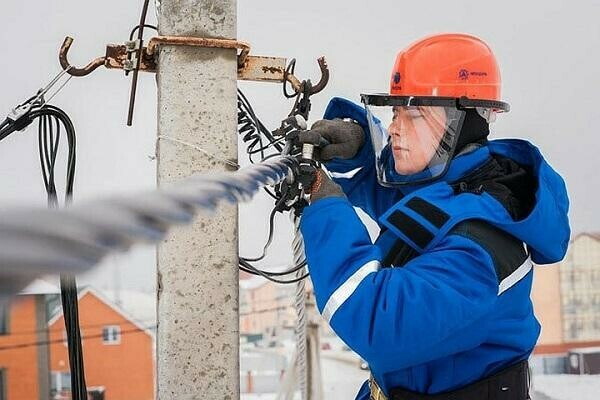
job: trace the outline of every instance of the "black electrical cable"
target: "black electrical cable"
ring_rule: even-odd
[[[130,34],[129,39],[130,41],[134,39],[133,38],[138,29],[140,29],[140,25],[136,25],[132,30]],[[149,24],[143,24],[143,27],[152,29],[156,31],[158,31],[158,29],[156,26]]]
[[[284,146],[281,142],[285,139],[283,138],[275,138],[273,135],[256,115],[250,103],[242,91],[238,89],[238,131],[247,147],[247,152],[251,164],[255,162],[251,156],[260,152],[261,160],[265,158],[265,151],[273,147],[280,154]],[[263,139],[266,139],[269,144],[263,145]]]
[[[247,152],[250,163],[256,163],[252,156],[257,153],[261,153],[261,161],[273,156],[280,154],[283,149],[282,138],[277,140],[256,115],[249,101],[240,89],[238,89],[238,132],[241,136],[243,141],[247,146]],[[263,189],[273,198],[277,200],[277,196],[267,188]],[[269,155],[265,155],[265,150],[274,148],[275,152]],[[270,143],[266,147],[263,143],[263,137]]]
[[[73,123],[65,112],[55,106],[42,104],[33,104],[29,110],[15,121],[7,119],[0,125],[0,141],[13,132],[23,130],[34,121],[38,120],[38,144],[42,176],[47,194],[49,207],[54,208],[58,207],[59,201],[55,181],[55,170],[61,135],[65,133],[68,149],[65,194],[64,202],[69,203],[72,199],[75,173],[76,155],[76,138]],[[75,277],[70,275],[61,275],[60,280],[62,305],[68,344],[69,362],[71,373],[72,400],[87,400],[87,393],[85,380],[78,310],[78,295]]]
[[[249,101],[242,91],[238,89],[238,132],[246,146],[246,150],[250,163],[256,163],[252,156],[259,153],[262,161],[281,154],[284,148],[285,136],[275,137],[271,131],[266,127],[256,115]],[[280,272],[265,271],[253,265],[252,262],[256,262],[264,259],[268,248],[272,243],[274,228],[274,217],[277,211],[280,211],[287,198],[287,190],[279,194],[275,194],[267,188],[263,189],[277,201],[269,217],[269,232],[267,241],[260,256],[255,258],[239,257],[239,269],[248,273],[261,276],[275,283],[289,284],[298,282],[308,277],[308,273],[293,279],[286,280],[275,278],[289,275],[302,269],[307,265],[305,260],[287,270]],[[284,79],[284,95],[289,98],[296,97],[292,111],[296,110],[300,101],[301,94],[288,95]],[[285,74],[293,74],[295,67],[295,60],[292,60],[286,69]],[[270,154],[265,153],[270,150],[274,152]]]
[[[286,188],[280,197],[278,198],[276,203],[270,214],[269,219],[269,229],[268,238],[266,243],[263,248],[263,251],[261,256],[257,258],[249,258],[239,257],[247,262],[254,262],[262,260],[266,256],[266,252],[268,248],[272,242],[274,231],[274,220],[276,213],[280,208],[283,202],[285,201],[288,189]]]
[[[0,130],[1,130],[10,123],[10,121],[7,117],[1,124],[0,122]]]
[[[296,93],[292,94],[288,93],[287,88],[288,81],[287,76],[289,75],[293,75],[295,71],[296,61],[295,57],[294,59],[293,57],[290,61],[284,72],[283,89],[283,93],[286,98],[291,98],[296,97]]]
[[[240,265],[241,263],[240,269],[244,271],[252,274],[259,275],[263,277],[272,282],[282,284],[289,284],[296,283],[308,277],[309,275],[308,273],[296,278],[289,280],[282,280],[274,278],[265,272],[259,269],[244,261],[240,260]],[[296,269],[298,270],[304,266],[302,264]]]
[[[76,141],[75,130],[72,122],[66,113],[57,107],[51,105],[47,105],[30,112],[30,119],[38,119],[38,142],[40,153],[40,161],[44,183],[47,191],[49,206],[56,208],[59,203],[55,182],[55,169],[61,134],[61,126],[64,127],[68,146],[67,166],[65,196],[65,203],[72,202],[76,159]],[[67,339],[71,377],[72,400],[87,400],[87,391],[84,370],[83,354],[78,311],[78,292],[75,277],[71,275],[61,275],[60,280],[62,305]]]
[[[287,270],[279,272],[275,272],[262,270],[260,271],[271,277],[285,276],[290,274],[296,272],[307,265],[306,260],[303,260],[301,263]],[[252,272],[249,273],[257,275],[259,275]]]
[[[269,231],[268,238],[266,243],[263,247],[263,250],[261,256],[255,258],[239,257],[243,260],[249,262],[256,262],[262,260],[266,256],[266,252],[268,248],[272,242],[274,230],[274,218],[277,211],[276,207],[272,209],[269,218]]]
[[[286,276],[298,271],[307,265],[306,260],[303,260],[302,262],[287,270],[279,272],[275,272],[262,270],[252,265],[251,262],[261,261],[266,255],[266,251],[272,242],[274,230],[274,218],[281,205],[286,199],[286,190],[277,201],[269,217],[269,232],[267,241],[263,249],[262,256],[255,258],[249,258],[239,257],[239,267],[241,270],[251,274],[263,276],[265,278],[273,282],[283,284],[288,284],[295,283],[307,277],[308,273],[302,276],[291,280],[281,280],[273,277]]]
[[[72,122],[66,113],[57,107],[50,105],[46,105],[42,108],[33,110],[29,115],[32,120],[39,117],[38,136],[38,144],[40,148],[40,160],[44,182],[48,192],[52,192],[56,196],[56,190],[54,180],[54,172],[55,162],[58,151],[58,144],[61,133],[61,124],[65,129],[65,134],[67,138],[68,149],[66,178],[65,199],[65,203],[71,203],[73,192],[76,158],[76,140],[75,129]],[[56,130],[55,132],[52,123],[53,121],[56,125]]]

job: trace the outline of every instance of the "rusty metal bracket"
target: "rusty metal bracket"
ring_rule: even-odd
[[[128,41],[123,44],[107,44],[105,55],[93,60],[85,66],[80,68],[74,67],[68,60],[68,54],[74,38],[66,37],[59,51],[59,61],[64,70],[70,75],[79,77],[86,76],[101,66],[111,69],[121,69],[128,73],[133,71],[134,75],[132,86],[128,124],[130,126],[132,118],[133,102],[135,95],[135,84],[138,71],[151,72],[157,72],[158,46],[164,45],[175,46],[187,46],[209,48],[234,49],[241,50],[237,56],[238,72],[238,79],[243,80],[273,82],[289,82],[298,96],[302,94],[309,97],[323,90],[329,79],[329,70],[324,57],[317,59],[321,74],[320,79],[316,85],[311,85],[310,80],[301,81],[290,71],[286,70],[287,58],[256,56],[249,56],[250,46],[247,42],[227,39],[169,36],[157,36],[150,39],[146,47],[140,47],[144,44],[141,39]]]
[[[104,66],[109,69],[116,69],[131,70],[132,65],[132,61],[129,57],[130,52],[131,54],[130,46],[126,45],[110,44],[106,46],[106,52]],[[140,71],[149,72],[156,72],[157,66],[154,56],[147,53],[147,49],[144,47],[141,52],[141,57],[139,69]]]
[[[148,46],[141,49],[141,56],[139,71],[148,72],[156,72],[157,66],[157,46],[162,45],[180,45],[216,48],[229,48],[242,50],[238,56],[238,79],[243,80],[274,82],[283,82],[287,80],[297,92],[301,90],[301,81],[294,75],[285,73],[287,59],[278,57],[249,56],[250,47],[247,43],[233,40],[179,37],[159,36],[149,40]],[[68,74],[79,77],[88,75],[102,65],[109,69],[122,69],[127,71],[132,69],[132,61],[130,56],[134,42],[128,42],[124,44],[107,44],[105,55],[97,58],[81,68],[75,67],[68,61],[68,54],[74,38],[66,37],[60,49],[59,60],[64,70],[70,67]],[[313,94],[323,89],[329,79],[329,73],[324,57],[318,59],[321,75],[320,81],[312,88]]]
[[[210,48],[233,49],[240,49],[241,51],[238,57],[238,68],[242,68],[250,51],[250,45],[245,42],[235,40],[227,39],[206,38],[192,37],[168,36],[158,36],[150,39],[147,48],[147,53],[151,55],[155,54],[158,45],[165,45],[186,46]]]
[[[68,74],[79,77],[86,76],[101,66],[111,69],[120,69],[127,70],[128,66],[131,61],[128,56],[131,51],[129,45],[110,44],[106,46],[106,51],[105,56],[96,58],[85,66],[81,68],[73,67],[68,60],[68,53],[73,42],[73,38],[66,37],[61,47],[59,54],[59,61],[64,70],[70,67]],[[142,50],[142,56],[140,64],[140,71],[152,72],[156,72],[156,63],[154,57],[148,54],[145,47]]]

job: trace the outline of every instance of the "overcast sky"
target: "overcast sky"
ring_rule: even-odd
[[[571,199],[571,219],[574,232],[600,230],[600,213],[596,207],[600,190],[596,175],[600,170],[599,146],[600,40],[600,2],[591,0],[571,2],[557,0],[528,2],[508,0],[499,3],[459,0],[450,2],[348,1],[312,1],[295,2],[246,0],[238,2],[238,38],[250,42],[253,54],[298,58],[296,76],[318,80],[317,56],[326,55],[331,71],[330,83],[324,92],[314,97],[312,119],[318,119],[331,96],[343,96],[358,101],[360,92],[386,91],[391,67],[397,51],[422,36],[442,32],[466,32],[482,37],[495,51],[502,71],[504,100],[511,104],[511,112],[500,116],[493,129],[493,137],[521,137],[536,143],[554,167],[565,176]],[[119,71],[100,69],[86,78],[74,78],[53,102],[65,110],[74,121],[78,136],[78,160],[75,191],[76,201],[155,186],[155,163],[153,159],[156,131],[156,87],[153,74],[141,74],[134,126],[128,129],[125,125],[130,80]],[[30,96],[60,70],[56,53],[66,34],[76,38],[70,55],[72,64],[79,65],[104,54],[105,44],[123,42],[138,19],[142,2],[61,0],[4,0],[0,18],[0,81],[0,113],[5,114],[19,102]],[[17,133],[0,143],[0,204],[46,204],[39,166],[35,127],[22,134]],[[123,287],[153,289],[155,280],[154,248],[141,247],[128,254],[112,257],[90,276],[81,278],[83,283],[94,280],[99,287],[112,287],[116,276]],[[254,203],[240,207],[240,248],[243,255],[257,254],[262,244],[259,235],[265,235],[270,200],[260,197]],[[268,127],[275,127],[292,105],[282,97],[279,85],[239,83]],[[269,263],[275,264],[288,261],[289,225],[280,224],[278,247]],[[153,8],[149,14],[149,22],[156,21]]]

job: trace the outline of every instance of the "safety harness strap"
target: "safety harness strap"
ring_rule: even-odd
[[[446,183],[433,185],[433,193],[428,190],[423,193],[414,193],[406,196],[381,216],[379,220],[380,224],[393,232],[400,238],[420,253],[428,250],[444,236],[452,226],[461,221],[455,217],[456,211],[452,211],[452,206],[448,211],[444,205],[454,203],[456,197],[452,189]]]
[[[460,215],[461,210],[454,204],[455,214],[445,211],[418,195],[404,200],[395,205],[392,211],[384,215],[381,220],[385,231],[379,236],[390,235],[395,235],[394,243],[384,255],[382,266],[387,267],[391,266],[401,267],[415,257],[433,247],[442,237],[450,235],[457,235],[465,237],[484,249],[491,257],[495,267],[499,285],[498,296],[517,283],[529,273],[533,266],[527,250],[522,241],[505,231],[482,219],[475,214],[471,216],[464,214]],[[462,196],[465,200],[469,198]]]
[[[518,363],[491,376],[454,391],[432,395],[413,392],[400,388],[391,389],[389,398],[385,396],[382,390],[371,376],[369,383],[371,391],[371,400],[526,400],[530,399],[529,392],[529,374],[527,360]]]

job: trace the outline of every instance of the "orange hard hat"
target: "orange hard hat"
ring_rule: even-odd
[[[414,43],[398,53],[392,72],[390,87],[390,95],[399,96],[427,96],[461,98],[472,100],[474,106],[493,108],[498,111],[508,111],[508,105],[500,101],[501,83],[500,72],[495,56],[487,44],[477,37],[465,34],[449,33],[429,36]]]

